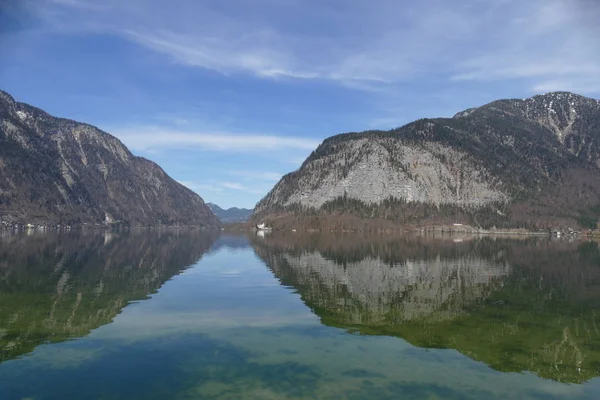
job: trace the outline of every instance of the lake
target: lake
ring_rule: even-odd
[[[10,234],[3,231],[0,238],[0,400],[101,399],[584,399],[600,399],[600,249],[596,242],[545,238],[431,237],[388,235],[275,233],[259,236],[170,230],[117,233]]]

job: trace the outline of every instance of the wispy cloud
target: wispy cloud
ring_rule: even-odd
[[[314,150],[320,143],[319,139],[285,136],[249,134],[240,134],[225,132],[187,132],[150,127],[137,127],[139,128],[111,129],[111,133],[119,138],[129,147],[136,150],[171,149],[179,148],[221,151],[239,152],[277,151],[294,149],[307,151]]]
[[[267,193],[270,188],[263,185],[260,185],[256,187],[243,184],[239,182],[230,182],[226,181],[220,182],[212,180],[207,183],[193,181],[179,180],[178,182],[201,195],[206,195],[207,193],[218,194],[232,191],[235,192],[243,192],[254,195],[263,195]]]
[[[251,194],[255,194],[264,195],[270,190],[270,186],[266,187],[264,184],[253,186],[252,187],[252,183],[244,184],[237,182],[220,182],[219,185],[226,189],[237,191],[245,192]]]
[[[271,182],[276,182],[280,180],[283,174],[275,172],[253,171],[247,171],[236,170],[228,172],[232,175],[245,178],[247,179],[264,181]]]
[[[401,118],[401,114],[400,116],[391,116],[377,117],[368,122],[368,127],[375,129],[390,129],[399,127],[405,123],[406,123],[406,120]]]
[[[299,0],[283,2],[234,0],[218,4],[207,1],[174,0],[168,4],[135,0],[106,0],[102,9],[95,13],[86,12],[85,7],[96,3],[84,0],[46,0],[42,7],[36,1],[36,9],[70,12],[69,24],[62,18],[48,19],[58,29],[103,32],[121,37],[168,56],[181,64],[209,69],[225,74],[247,73],[266,78],[320,79],[338,82],[359,90],[384,90],[392,84],[423,76],[451,81],[512,80],[526,79],[531,89],[554,86],[551,82],[586,89],[582,83],[595,79],[599,75],[600,53],[592,50],[600,47],[600,29],[596,23],[600,16],[600,2],[584,0],[463,0],[451,1],[433,0],[405,3],[390,0],[372,1],[362,0],[340,3],[323,1],[317,3]]]
[[[589,50],[600,48],[600,31],[597,22],[600,17],[600,3],[594,1],[578,0],[533,0],[525,2],[514,0],[503,0],[503,7],[497,15],[490,17],[490,23],[483,36],[490,43],[488,48],[477,47],[464,62],[457,63],[456,72],[451,78],[456,81],[496,81],[517,80],[528,83],[534,92],[553,90],[576,90],[583,93],[593,93],[598,91],[597,77],[600,73],[600,53]]]
[[[221,183],[221,185],[226,188],[236,190],[247,190],[247,188],[243,185],[241,183],[233,182],[225,182]]]
[[[306,157],[296,156],[293,156],[289,157],[284,158],[286,159],[281,159],[280,161],[293,166],[298,167],[306,160]]]
[[[47,0],[50,5],[72,7],[90,10],[101,10],[104,8],[102,4],[98,4],[98,2],[93,2],[82,0]]]
[[[179,183],[183,185],[192,190],[200,193],[205,191],[214,192],[222,192],[223,188],[217,185],[212,184],[208,184],[191,181],[181,181],[180,179]]]
[[[554,79],[547,80],[535,85],[533,89],[536,92],[542,93],[556,91],[573,91],[571,92],[586,94],[600,93],[600,80],[583,78],[574,80],[568,78]],[[600,77],[600,71],[598,75]]]

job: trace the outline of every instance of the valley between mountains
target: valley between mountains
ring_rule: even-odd
[[[117,138],[90,125],[52,116],[37,108],[14,100],[9,94],[0,91],[0,219],[5,226],[20,224],[124,226],[198,226],[211,229],[220,227],[224,223],[264,222],[277,229],[361,229],[415,227],[450,224],[463,224],[481,228],[520,228],[535,230],[552,228],[597,229],[600,218],[600,101],[566,92],[555,92],[524,99],[501,100],[460,112],[451,118],[422,119],[389,131],[370,131],[341,134],[328,138],[304,161],[299,169],[284,176],[253,210],[234,209],[224,210],[213,204],[207,205],[200,196],[172,179],[155,163],[132,154]]]

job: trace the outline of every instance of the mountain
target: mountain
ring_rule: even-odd
[[[547,227],[553,224],[594,228],[600,217],[600,101],[565,92],[556,92],[521,100],[502,100],[458,113],[452,118],[422,119],[393,130],[342,134],[328,138],[311,154],[298,170],[285,176],[256,206],[254,218],[275,222],[291,216],[313,216],[326,217],[337,215],[388,220],[403,224],[433,222],[463,222],[485,227]]]
[[[211,203],[207,203],[207,204],[215,215],[224,223],[239,223],[248,221],[254,210],[249,209],[233,207],[228,209],[224,209],[215,204]]]
[[[208,227],[219,226],[220,223],[200,196],[173,180],[156,164],[146,159],[135,156],[116,138],[92,126],[67,119],[56,118],[37,108],[16,101],[7,93],[0,91],[0,218],[3,222],[20,223],[111,224],[118,221],[128,225],[192,225]]]

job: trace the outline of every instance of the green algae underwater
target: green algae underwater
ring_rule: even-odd
[[[594,399],[600,397],[600,326],[596,312],[600,304],[600,250],[596,242],[551,240],[546,238],[520,239],[398,236],[320,235],[219,236],[194,230],[117,233],[6,235],[0,236],[0,399],[423,399],[558,399],[565,398]]]

